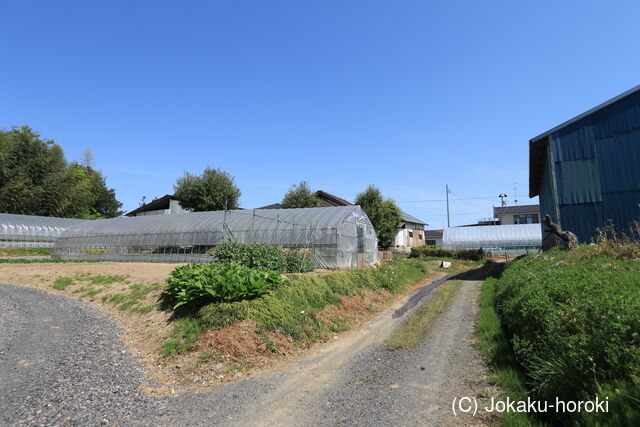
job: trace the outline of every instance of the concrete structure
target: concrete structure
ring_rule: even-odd
[[[581,242],[588,243],[595,237],[598,228],[612,224],[618,233],[626,232],[640,216],[640,115],[640,85],[544,133],[530,140],[529,197],[539,196],[541,216],[548,215],[563,229],[574,232]],[[557,239],[549,233],[543,224],[543,248],[547,249],[558,244]]]
[[[516,205],[512,206],[493,207],[494,217],[499,219],[499,225],[522,224],[536,224],[540,223],[539,205]]]
[[[189,210],[182,208],[179,201],[172,195],[166,195],[157,199],[155,199],[149,203],[145,204],[134,210],[125,214],[125,216],[147,216],[152,215],[173,214],[186,213],[190,212]]]

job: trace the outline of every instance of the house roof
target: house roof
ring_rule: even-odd
[[[499,207],[493,207],[494,216],[509,214],[517,214],[536,213],[540,213],[539,205],[518,205]]]
[[[604,102],[589,110],[533,138],[529,142],[529,197],[534,197],[538,195],[541,181],[544,162],[546,158],[546,149],[548,142],[548,137],[552,134],[583,119],[639,91],[640,91],[640,84],[631,89],[609,100]]]
[[[279,203],[276,203],[272,204],[257,208],[255,209],[281,209],[283,208],[281,204]]]
[[[150,211],[159,210],[169,209],[171,200],[175,200],[175,197],[172,195],[166,194],[168,195],[163,196],[143,205],[132,211],[125,214],[125,216],[134,216],[139,213]]]
[[[425,230],[425,238],[442,238],[443,236],[444,230],[442,229],[438,230]]]
[[[335,203],[339,206],[349,206],[353,205],[353,204],[346,200],[329,193],[322,190],[319,190],[315,192],[316,196],[322,199],[326,200],[330,202]]]
[[[428,225],[428,224],[412,216],[401,210],[400,212],[401,220],[402,222],[419,224],[424,225]]]

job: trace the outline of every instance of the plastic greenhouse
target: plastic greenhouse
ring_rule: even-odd
[[[53,241],[67,229],[74,225],[87,221],[84,220],[50,217],[9,214],[2,213],[0,216],[0,246],[35,247],[53,247]]]
[[[242,243],[254,243],[258,242],[305,250],[313,260],[317,268],[346,268],[374,264],[378,259],[376,234],[370,220],[359,206],[293,209],[271,209],[220,211],[119,218],[92,221],[76,225],[60,236],[54,247],[54,257],[66,259],[81,259],[119,261],[180,262],[204,262],[211,261],[208,250],[226,240]]]
[[[481,248],[487,251],[495,253],[525,253],[539,250],[542,245],[542,230],[540,224],[519,224],[515,225],[482,226],[445,228],[443,238],[443,247],[446,249],[477,249]]]

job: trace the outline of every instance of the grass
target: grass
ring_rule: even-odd
[[[0,259],[0,264],[24,264],[47,263],[98,263],[102,261],[88,260],[74,260],[52,259]]]
[[[512,400],[526,400],[527,394],[524,377],[512,352],[510,343],[502,328],[500,320],[495,310],[495,298],[496,278],[490,276],[483,284],[479,300],[480,310],[476,331],[478,338],[475,344],[489,364],[494,374],[490,381],[497,385],[502,391],[497,400],[505,401],[508,397]],[[506,426],[527,426],[544,425],[526,413],[511,412],[505,412],[498,421],[499,425]]]
[[[100,299],[102,303],[115,305],[121,311],[129,311],[142,314],[150,313],[158,304],[143,304],[149,293],[162,290],[164,286],[158,283],[149,284],[135,283],[130,282],[127,275],[97,275],[90,273],[79,273],[73,277],[59,277],[53,282],[52,287],[58,290],[67,290],[67,288],[77,285],[82,285],[70,291],[74,294],[78,294],[81,299],[87,297],[92,298],[99,294],[103,294]],[[111,285],[116,283],[127,285],[127,290],[123,292],[108,293]]]
[[[64,290],[75,283],[73,279],[70,277],[61,277],[56,279],[53,283],[52,287],[57,290]]]
[[[596,413],[543,413],[544,419],[555,424],[606,425],[640,425],[640,343],[639,325],[640,321],[640,243],[624,242],[582,245],[571,251],[556,249],[537,255],[530,255],[514,261],[505,269],[495,285],[496,305],[500,308],[499,315],[515,356],[527,377],[527,388],[533,399],[551,402],[558,398],[563,401],[592,400],[611,392],[607,419]]]
[[[437,318],[449,305],[453,297],[459,288],[462,282],[456,280],[447,282],[432,291],[430,299],[417,308],[389,338],[385,341],[385,345],[388,350],[392,350],[412,348],[423,342],[430,330],[432,325]]]
[[[197,340],[198,334],[206,329],[221,329],[226,326],[246,320],[252,320],[256,322],[258,330],[271,331],[290,336],[296,343],[315,342],[330,334],[351,328],[350,321],[338,315],[328,319],[321,316],[321,311],[330,305],[340,306],[342,297],[362,296],[364,289],[397,292],[425,278],[430,271],[426,263],[419,259],[399,258],[378,267],[355,269],[322,274],[289,275],[286,283],[259,298],[231,303],[215,303],[181,314],[185,317],[176,319],[174,332],[163,346],[161,351],[165,355],[179,354],[190,351]],[[272,352],[277,352],[277,347],[266,344]]]
[[[36,247],[0,247],[0,256],[12,257],[33,256],[50,256],[52,253],[52,248]]]

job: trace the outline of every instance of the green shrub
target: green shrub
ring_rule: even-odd
[[[616,390],[615,414],[609,413],[611,419],[623,417],[628,425],[640,425],[640,363],[640,261],[627,260],[605,253],[593,257],[594,252],[580,249],[576,251],[555,250],[544,254],[524,257],[512,263],[504,272],[497,285],[497,304],[504,325],[509,335],[515,357],[522,366],[529,382],[531,392],[536,398],[553,402],[557,397],[562,400],[584,400]],[[595,423],[597,415],[581,414],[579,422],[587,425]],[[553,421],[577,421],[569,414],[557,414]]]
[[[233,262],[251,268],[266,269],[284,273],[308,272],[313,270],[313,262],[305,252],[291,249],[283,249],[276,246],[263,243],[243,244],[227,241],[214,248],[210,251],[211,255],[215,257],[218,262],[224,263]]]
[[[185,305],[196,306],[211,302],[229,302],[250,299],[263,295],[284,282],[284,278],[278,273],[274,271],[250,268],[234,263],[209,263],[205,264],[189,264],[175,268],[167,280],[167,288],[163,293],[163,298],[175,308]]]
[[[409,256],[413,258],[423,257],[444,257],[464,260],[477,261],[481,260],[485,257],[485,253],[483,249],[466,249],[450,250],[437,247],[423,246],[411,248],[411,252]]]

